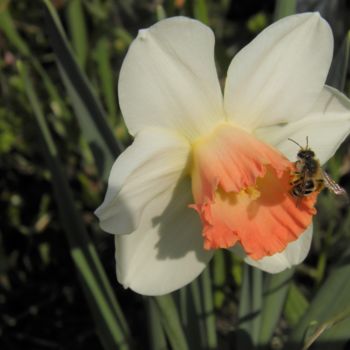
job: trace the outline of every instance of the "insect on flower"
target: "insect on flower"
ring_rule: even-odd
[[[293,177],[290,183],[293,186],[290,192],[297,200],[297,206],[299,206],[301,200],[306,196],[308,196],[314,192],[320,192],[325,186],[332,192],[337,195],[341,195],[347,198],[347,191],[334,181],[322,168],[319,161],[316,157],[315,153],[309,146],[308,137],[306,137],[306,147],[302,147],[299,143],[292,139],[288,138],[288,140],[294,143],[300,147],[300,149],[297,154],[297,160],[295,163],[296,171],[292,173]]]
[[[318,191],[325,186],[336,192],[342,191],[319,169],[333,156],[341,142],[350,134],[350,100],[337,90],[325,85],[333,53],[333,37],[330,25],[317,13],[304,13],[283,18],[265,29],[250,43],[235,55],[228,68],[224,91],[221,90],[214,58],[214,35],[210,28],[195,20],[183,17],[167,18],[146,29],[141,29],[130,46],[119,73],[118,93],[120,106],[126,126],[135,140],[117,159],[111,170],[105,199],[96,212],[102,229],[115,235],[117,279],[122,285],[144,295],[162,295],[180,288],[194,280],[203,270],[218,249],[228,249],[239,255],[248,263],[270,273],[278,273],[304,260],[309,250],[312,237],[312,223]],[[311,133],[318,135],[312,146],[318,157],[308,147],[300,149],[300,155],[310,155],[310,161],[302,157],[294,164],[295,148],[286,138]],[[294,177],[293,194],[289,194],[292,171],[297,171]],[[296,208],[295,198],[301,202]]]

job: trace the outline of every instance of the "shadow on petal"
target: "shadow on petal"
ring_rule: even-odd
[[[157,259],[177,259],[185,256],[190,252],[195,252],[198,261],[207,263],[209,254],[211,258],[212,252],[203,249],[202,224],[198,215],[195,210],[188,207],[193,201],[191,189],[191,179],[187,176],[183,176],[175,187],[170,201],[162,214],[153,220],[154,226],[159,225],[159,240],[156,246],[158,250]]]
[[[159,197],[156,201],[151,201],[145,209],[141,223],[136,231],[128,235],[116,235],[116,256],[118,281],[123,284],[125,288],[129,288],[141,294],[148,295],[163,295],[180,288],[194,280],[204,269],[214,253],[203,249],[203,239],[201,235],[201,223],[195,211],[187,206],[191,201],[190,178],[183,178],[172,189],[163,193],[163,197]],[[152,216],[151,221],[146,217],[151,213],[160,213],[158,217]],[[164,210],[154,211],[155,207],[159,209],[162,202]]]

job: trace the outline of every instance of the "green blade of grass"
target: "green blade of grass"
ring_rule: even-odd
[[[302,348],[302,344],[316,332],[317,328],[323,325],[327,325],[323,335],[317,340],[322,346],[322,339],[326,339],[335,343],[339,349],[345,344],[349,337],[345,338],[342,336],[345,335],[341,332],[342,337],[338,339],[337,329],[330,329],[334,324],[333,320],[343,314],[345,310],[349,310],[350,280],[349,278],[350,274],[349,254],[335,267],[310,304],[308,309],[292,333],[289,340],[288,349],[298,349]]]
[[[56,56],[65,85],[69,94],[83,133],[94,155],[95,160],[99,160],[96,164],[101,175],[105,181],[108,177],[109,171],[116,157],[120,152],[122,148],[115,138],[108,124],[102,107],[86,77],[75,60],[56,12],[49,0],[42,0],[45,6],[45,18],[47,22],[47,33]]]
[[[239,311],[239,330],[237,334],[237,347],[240,349],[253,349],[258,342],[261,323],[262,299],[263,288],[262,273],[259,269],[253,268],[246,264],[244,268],[244,272],[243,281],[241,289]]]
[[[300,320],[305,313],[309,305],[308,301],[295,284],[296,283],[292,283],[289,290],[284,311],[284,315],[289,324],[293,326],[297,325]]]
[[[257,344],[260,331],[261,323],[262,301],[263,289],[263,274],[261,270],[254,268],[253,271],[253,283],[252,290],[253,294],[252,305],[252,312],[257,314],[252,321],[252,337],[254,344]]]
[[[201,275],[188,286],[184,288],[176,294],[182,321],[190,349],[217,349],[217,339],[216,332],[214,308],[212,288],[210,273],[209,269],[205,269]]]
[[[95,318],[95,322],[100,335],[101,342],[107,350],[113,350],[116,346],[124,350],[128,350],[127,337],[118,321],[112,311],[111,311],[109,303],[105,296],[97,278],[96,277],[96,273],[92,267],[91,269],[91,263],[90,258],[82,248],[71,248],[71,254],[82,282],[83,288],[85,291],[90,308]]]
[[[29,48],[26,43],[21,37],[18,33],[16,29],[11,16],[9,10],[10,1],[2,1],[0,8],[0,27],[13,46],[17,48],[20,54],[24,56],[29,56],[30,52]]]
[[[273,274],[266,276],[263,295],[263,305],[261,315],[261,324],[258,345],[262,346],[266,346],[268,345],[275,330],[277,324],[281,316],[291,282],[292,277],[294,273],[294,269],[289,269],[278,274]]]
[[[108,110],[109,119],[112,125],[117,125],[117,107],[115,83],[115,79],[117,79],[117,75],[112,70],[110,62],[110,44],[107,38],[103,37],[98,40],[96,47],[95,57],[97,64],[101,86],[102,93]]]
[[[194,18],[198,19],[200,21],[205,24],[209,24],[208,8],[206,0],[195,0],[193,4],[193,8]]]
[[[181,325],[179,316],[172,296],[170,295],[155,297],[156,302],[162,322],[162,324],[172,349],[181,350],[185,350],[189,349],[183,329]]]
[[[210,272],[210,268],[206,268],[203,272],[200,277],[201,286],[203,297],[203,315],[202,315],[205,325],[205,337],[206,349],[212,350],[217,349],[217,341],[216,326],[214,310],[214,304],[212,288]]]
[[[274,20],[276,21],[282,18],[296,13],[296,0],[277,0],[275,6],[274,16]]]
[[[99,258],[95,246],[89,243],[88,248],[92,262],[97,272],[97,276],[99,277],[99,282],[103,287],[107,297],[112,307],[111,308],[115,314],[116,317],[125,336],[129,337],[130,335],[129,327],[127,323],[122,310],[115,296],[112,288],[105,272]]]
[[[189,349],[200,349],[205,348],[205,325],[202,319],[203,311],[199,281],[199,279],[195,279],[190,285],[186,286],[174,294],[177,305],[180,315],[181,322],[183,326],[185,335],[187,337],[188,345]]]
[[[0,10],[0,28],[3,32],[11,44],[18,52],[21,56],[25,57],[31,61],[33,65],[36,70],[40,75],[43,81],[44,85],[48,92],[50,96],[51,105],[52,109],[57,116],[62,116],[67,119],[69,115],[68,111],[59,94],[56,87],[42,66],[39,61],[31,52],[29,47],[19,34],[16,28],[10,12],[9,7],[10,2],[4,2]]]
[[[73,85],[60,63],[58,63],[59,70],[67,91],[72,101],[75,114],[80,123],[84,139],[86,140],[90,149],[102,179],[106,181],[108,178],[110,170],[115,160],[117,154],[113,155],[107,145],[103,140],[102,134],[101,134],[96,130],[94,120],[88,117],[90,112],[87,107],[78,94],[78,92]]]
[[[120,349],[128,349],[127,340],[129,336],[127,325],[118,303],[115,298],[110,292],[111,288],[105,289],[108,281],[97,255],[92,257],[91,252],[95,252],[93,245],[88,236],[83,223],[75,207],[74,200],[67,180],[64,174],[58,158],[58,153],[45,120],[41,105],[37,96],[29,75],[28,70],[25,64],[18,62],[18,67],[29,101],[34,113],[38,125],[39,133],[43,146],[42,148],[46,161],[51,173],[54,193],[64,230],[71,249],[71,254],[79,276],[91,310],[94,317],[101,341],[106,349],[114,349],[119,346]]]
[[[166,12],[163,6],[159,4],[156,7],[156,17],[158,21],[160,21],[166,18],[167,16]]]
[[[145,299],[147,304],[148,320],[149,320],[148,324],[150,343],[150,348],[153,350],[167,350],[167,344],[163,328],[161,322],[159,314],[159,310],[153,297]]]
[[[308,350],[313,344],[313,349],[317,350],[317,349],[321,350],[327,348],[343,348],[344,344],[347,343],[350,338],[349,330],[350,328],[350,307],[349,307],[325,322],[317,326],[315,330],[307,337],[304,343],[302,350]]]
[[[67,20],[74,50],[79,64],[84,69],[86,63],[88,48],[87,32],[84,12],[81,0],[70,0],[67,4],[66,10]]]
[[[223,291],[226,281],[224,253],[222,250],[217,250],[215,253],[213,260],[213,273],[214,295],[214,305],[216,309],[221,308],[224,302],[225,296]]]
[[[203,318],[203,305],[202,301],[201,288],[199,279],[196,279],[186,288],[188,292],[187,293],[186,305],[185,309],[187,321],[185,325],[185,331],[189,340],[190,348],[206,348],[206,333],[205,324]]]

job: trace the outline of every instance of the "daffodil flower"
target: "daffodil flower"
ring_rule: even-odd
[[[122,66],[119,79],[119,102],[128,130],[135,138],[133,144],[118,157],[111,171],[105,200],[96,212],[103,230],[115,234],[117,277],[119,282],[139,293],[147,295],[161,295],[178,289],[195,279],[199,275],[218,248],[232,249],[243,254],[246,262],[268,272],[275,273],[301,262],[308,253],[312,236],[312,218],[316,211],[314,207],[317,194],[305,197],[298,206],[290,191],[290,180],[298,148],[289,138],[303,144],[308,136],[309,144],[323,165],[333,154],[350,131],[350,102],[344,95],[325,84],[333,53],[333,37],[329,25],[316,13],[305,13],[284,18],[268,27],[234,57],[229,67],[223,95],[220,88],[214,61],[214,36],[210,28],[193,19],[178,17],[163,20],[145,30],[141,30],[131,45]]]

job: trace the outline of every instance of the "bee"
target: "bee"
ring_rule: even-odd
[[[287,139],[298,145],[300,149],[297,154],[297,160],[295,163],[296,170],[293,174],[293,178],[290,183],[292,187],[290,192],[292,196],[297,199],[297,207],[304,196],[308,196],[315,192],[319,192],[326,187],[332,192],[337,195],[341,195],[347,197],[347,194],[344,188],[339,185],[322,169],[319,161],[314,152],[309,146],[308,141],[308,137],[306,137],[306,147],[302,147],[299,143],[291,139]]]

